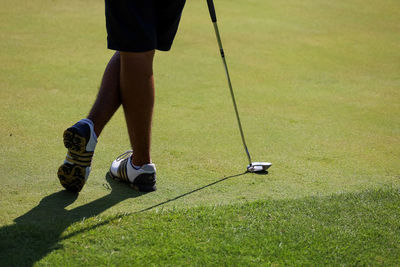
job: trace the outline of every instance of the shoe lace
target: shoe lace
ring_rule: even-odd
[[[119,161],[127,158],[130,157],[133,152],[133,150],[129,150],[125,152],[118,156],[116,160],[117,160]]]

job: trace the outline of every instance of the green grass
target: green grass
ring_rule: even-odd
[[[362,265],[398,265],[400,257],[400,193],[398,189],[388,188],[384,190],[374,190],[321,197],[310,197],[293,200],[267,200],[235,205],[216,206],[171,210],[156,209],[152,212],[118,215],[106,218],[99,216],[85,219],[81,218],[100,208],[101,202],[93,202],[69,211],[52,207],[56,201],[59,208],[75,198],[63,191],[52,194],[46,198],[31,212],[17,219],[17,224],[2,228],[0,232],[2,243],[0,253],[3,266],[29,264],[39,259],[38,265],[52,266],[59,265],[71,266],[86,265],[132,265],[136,266],[163,265],[173,266],[182,265],[242,266],[255,265]]]
[[[26,0],[2,0],[0,14],[0,183],[0,223],[3,240],[14,245],[25,236],[34,243],[24,245],[26,256],[14,258],[6,249],[0,258],[49,265],[76,265],[81,253],[89,265],[98,262],[118,265],[118,261],[142,251],[143,262],[156,265],[186,264],[172,255],[184,255],[196,264],[236,260],[240,263],[317,264],[399,264],[398,247],[391,245],[398,241],[398,227],[393,210],[398,209],[397,191],[400,186],[400,34],[400,4],[395,0],[371,1],[340,1],[308,0],[302,1],[220,0],[215,3],[222,37],[248,145],[254,160],[274,163],[268,175],[243,174],[246,162],[213,30],[204,1],[188,1],[172,51],[156,55],[155,70],[157,90],[152,153],[158,169],[158,191],[142,196],[120,187],[118,196],[110,194],[109,183],[105,178],[110,162],[129,147],[123,115],[120,109],[100,137],[89,181],[78,197],[64,196],[56,176],[56,170],[66,154],[61,140],[63,130],[86,115],[95,97],[104,68],[112,53],[106,49],[103,3],[98,1]],[[271,254],[260,253],[249,241],[257,230],[249,229],[249,236],[241,236],[228,227],[235,212],[254,211],[254,217],[244,216],[245,225],[260,225],[261,229],[269,229],[272,235],[253,239],[255,245],[279,239],[279,232],[273,229],[286,224],[292,233],[286,237],[290,245],[281,255],[275,242],[270,248]],[[297,239],[291,235],[305,236],[310,234],[308,217],[299,218],[299,223],[281,213],[274,224],[260,223],[262,206],[275,210],[279,205],[294,216],[311,205],[321,222],[317,223],[319,237],[310,237],[293,249]],[[131,238],[138,238],[135,232],[147,227],[163,238],[157,243],[154,236],[141,236],[131,252],[129,242],[121,241],[114,216],[131,213],[118,219],[125,230],[132,226]],[[356,231],[341,220],[332,223],[332,228],[322,227],[344,209],[348,211],[350,221],[356,225],[354,214],[359,214],[361,225]],[[190,237],[202,239],[203,227],[210,238],[201,254],[178,232],[182,228]],[[387,228],[379,229],[375,215],[362,205],[364,195],[371,207],[380,207],[379,214]],[[190,220],[197,212],[222,224],[207,230],[207,221]],[[41,215],[52,222],[44,224],[49,232],[36,225]],[[122,251],[112,254],[105,243],[113,244]],[[243,254],[237,254],[237,242],[243,242]],[[107,222],[100,227],[89,230],[98,220]],[[388,242],[381,242],[374,234],[377,230]],[[168,218],[178,218],[174,224],[166,225]],[[94,241],[108,235],[101,245]],[[330,240],[334,228],[338,238]],[[135,213],[156,206],[144,213]],[[177,239],[168,238],[174,232]],[[95,216],[87,221],[81,218]]]

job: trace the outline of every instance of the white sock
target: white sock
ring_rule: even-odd
[[[138,166],[134,165],[132,161],[130,160],[131,165],[135,170],[139,170],[142,166]]]

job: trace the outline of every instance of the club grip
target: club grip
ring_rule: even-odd
[[[210,15],[212,22],[217,22],[217,21],[214,5],[213,0],[207,0],[207,3]]]

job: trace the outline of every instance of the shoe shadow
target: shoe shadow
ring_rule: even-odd
[[[151,206],[135,212],[129,214],[135,214],[145,212],[172,202],[189,195],[204,189],[232,178],[238,177],[246,174],[250,172],[245,172],[225,177],[222,178],[211,183],[190,191],[167,200]],[[84,229],[79,231],[77,231],[63,237],[63,239],[67,239],[71,237],[86,231],[91,230],[96,228],[107,224],[117,220],[127,215],[125,214],[121,215],[117,215],[103,221],[102,222]],[[132,189],[123,184],[118,184],[118,186],[122,186],[124,188],[121,190],[126,190],[127,188],[131,191],[133,190]],[[257,173],[260,174],[268,174],[268,172],[266,171],[262,173]],[[111,178],[109,179],[115,183],[115,181]]]
[[[71,225],[75,223],[98,215],[116,204],[129,198],[135,198],[145,194],[135,191],[131,188],[123,184],[112,179],[108,172],[105,178],[109,184],[105,186],[112,191],[107,195],[82,206],[69,210],[65,209],[77,199],[78,194],[69,192],[64,190],[52,194],[43,198],[38,205],[28,212],[14,220],[15,224],[4,226],[0,228],[0,266],[32,266],[48,254],[55,250],[62,249],[61,241],[76,235],[93,229],[119,219],[126,215],[117,215],[102,222],[65,235],[61,234]],[[134,213],[138,213],[145,212],[161,206],[189,195],[232,178],[238,177],[246,174],[248,172],[244,172],[239,174],[224,177],[211,183],[146,208]]]
[[[76,222],[98,215],[116,204],[129,198],[135,198],[144,194],[135,191],[115,181],[107,174],[106,179],[111,190],[110,194],[79,207],[69,210],[65,209],[77,199],[78,195],[65,190],[57,192],[43,198],[38,205],[25,214],[19,217],[14,220],[15,224],[5,226],[0,228],[0,266],[31,266],[48,254],[52,251],[63,248],[59,242],[66,238],[61,235],[68,227]]]

